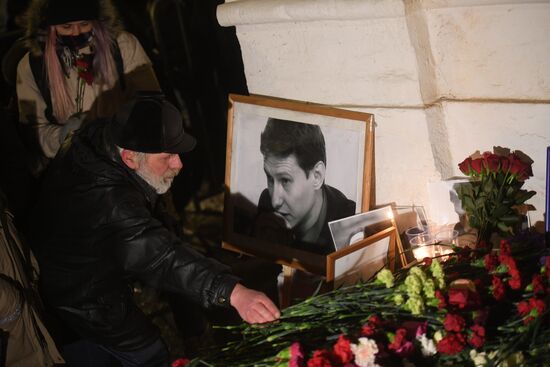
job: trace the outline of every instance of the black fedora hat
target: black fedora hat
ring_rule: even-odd
[[[183,153],[191,151],[196,145],[196,139],[184,131],[182,116],[179,110],[165,98],[161,92],[139,92],[132,100],[127,103],[114,115],[110,124],[110,130],[113,141],[119,147],[137,152],[150,153]]]

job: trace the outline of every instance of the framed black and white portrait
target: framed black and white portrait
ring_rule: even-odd
[[[224,247],[253,255],[265,257],[280,263],[307,270],[324,273],[324,257],[335,249],[327,222],[354,215],[369,209],[371,193],[373,150],[373,114],[344,110],[303,102],[278,99],[269,97],[230,95],[230,107],[228,113],[228,125],[225,184],[226,190],[224,213]]]

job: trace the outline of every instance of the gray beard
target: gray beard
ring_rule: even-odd
[[[143,179],[159,194],[163,194],[167,192],[171,185],[175,177],[165,177],[156,175],[151,172],[146,165],[141,165],[143,166],[136,170],[136,173]]]

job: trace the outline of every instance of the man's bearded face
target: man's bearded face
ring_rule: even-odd
[[[139,168],[136,169],[136,173],[146,181],[149,185],[153,187],[158,194],[163,194],[168,191],[174,179],[179,173],[182,167],[181,160],[177,154],[159,153],[152,154],[146,154],[140,163]]]

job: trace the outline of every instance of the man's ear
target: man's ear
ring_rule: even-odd
[[[139,168],[139,163],[137,153],[131,150],[123,149],[122,149],[120,153],[121,158],[124,163],[131,169],[135,170]]]
[[[325,177],[326,168],[324,163],[322,161],[318,161],[315,165],[310,172],[313,176],[313,184],[315,189],[320,189],[324,183]]]

